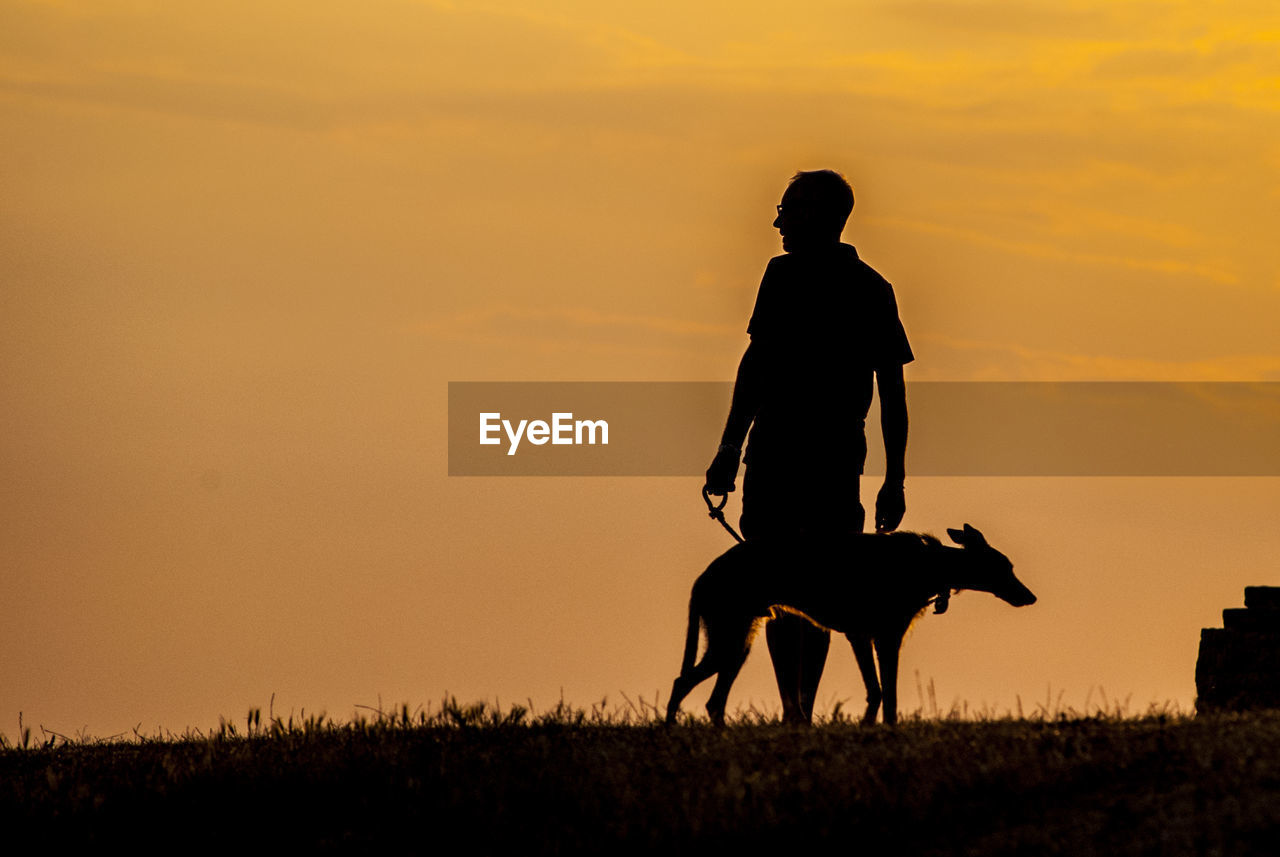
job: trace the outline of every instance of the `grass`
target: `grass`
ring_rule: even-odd
[[[1195,718],[1174,714],[1077,716],[1045,710],[1028,718],[911,718],[896,727],[861,727],[837,711],[816,729],[789,728],[757,710],[741,711],[731,727],[717,731],[690,717],[674,729],[658,725],[656,706],[643,701],[575,708],[562,703],[549,711],[447,700],[436,709],[372,709],[343,724],[321,715],[279,718],[255,708],[240,722],[203,732],[112,740],[26,735],[0,749],[0,823],[49,846],[124,844],[146,848],[360,849],[397,844],[416,852],[462,846],[477,854],[517,851],[522,854],[695,852],[715,844],[748,852],[816,845],[873,854],[1275,854],[1280,835],[1280,712]]]

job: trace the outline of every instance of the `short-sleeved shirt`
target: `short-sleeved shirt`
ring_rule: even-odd
[[[864,426],[873,393],[875,369],[910,363],[914,358],[898,313],[892,285],[858,257],[855,247],[841,243],[819,249],[789,253],[769,260],[747,330],[764,368],[763,397],[749,437],[746,462],[805,467],[839,445],[850,444],[848,460],[860,474],[867,453]]]

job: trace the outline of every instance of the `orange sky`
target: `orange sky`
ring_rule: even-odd
[[[794,170],[833,166],[850,176],[859,199],[846,238],[893,283],[916,356],[907,379],[1280,380],[1280,285],[1274,237],[1280,180],[1280,15],[1273,2],[799,1],[784,18],[776,5],[547,2],[232,2],[192,11],[182,3],[9,1],[0,8],[0,561],[0,733],[16,735],[17,717],[63,732],[206,726],[260,704],[349,716],[357,704],[461,698],[584,703],[666,693],[678,665],[688,584],[728,540],[702,513],[697,479],[449,479],[444,472],[448,380],[718,380],[732,377],[764,263],[781,249],[770,221],[785,181]],[[1041,603],[1019,612],[982,595],[960,596],[947,616],[923,621],[905,647],[902,698],[912,710],[916,670],[942,704],[1030,708],[1048,694],[1078,707],[1111,698],[1191,704],[1197,632],[1240,603],[1244,584],[1280,583],[1279,479],[921,479],[909,479],[906,527],[936,531],[970,520],[1011,557]],[[730,701],[776,705],[765,655],[755,654]],[[862,697],[851,656],[835,649],[822,703]]]

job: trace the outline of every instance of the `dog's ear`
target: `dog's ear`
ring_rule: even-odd
[[[963,530],[948,528],[947,532],[950,538],[956,543],[965,547],[986,547],[987,543],[982,533],[967,523],[965,523]]]

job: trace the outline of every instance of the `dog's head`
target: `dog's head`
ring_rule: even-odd
[[[1013,565],[1003,554],[989,545],[982,534],[977,529],[966,523],[962,530],[948,528],[947,532],[950,538],[965,549],[966,556],[971,557],[970,570],[963,588],[989,592],[1014,606],[1025,606],[1035,603],[1038,598],[1013,574]]]

